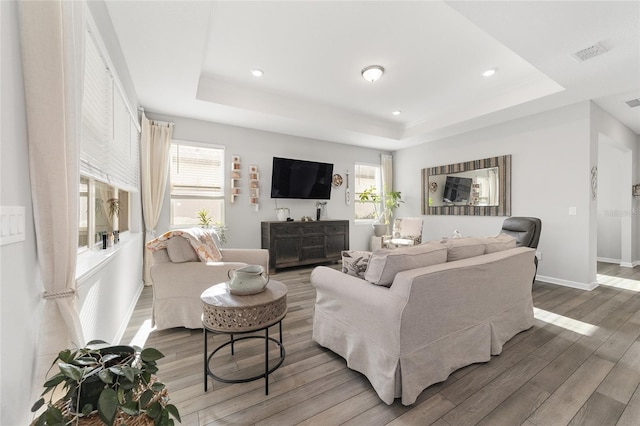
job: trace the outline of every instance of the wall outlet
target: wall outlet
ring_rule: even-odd
[[[542,259],[542,255],[541,251],[536,251],[535,255],[538,259],[540,262]]]
[[[577,208],[575,207],[569,207],[569,212],[568,214],[573,216],[577,215]]]
[[[25,240],[25,206],[2,206],[0,209],[1,224],[0,225],[0,246],[20,242]]]

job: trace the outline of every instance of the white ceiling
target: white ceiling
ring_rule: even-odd
[[[394,150],[569,104],[591,99],[640,135],[640,107],[629,108],[624,101],[640,97],[640,1],[470,1],[466,2],[418,1],[225,1],[110,1],[106,3],[141,105],[148,111],[388,150]],[[599,42],[608,52],[580,63],[571,54]],[[387,71],[377,83],[366,82],[360,75],[361,69],[372,64],[382,65]],[[265,75],[258,79],[250,74],[252,68],[261,68]],[[491,67],[499,71],[491,78],[480,74]],[[390,113],[395,110],[403,111],[398,117]]]

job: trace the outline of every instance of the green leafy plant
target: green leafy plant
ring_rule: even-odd
[[[198,219],[198,226],[206,228],[213,228],[221,244],[226,244],[227,241],[225,232],[228,231],[228,227],[220,222],[214,222],[208,210],[204,208],[196,212]]]
[[[385,201],[383,211],[379,212],[381,205],[382,197],[379,195],[375,186],[371,186],[360,193],[359,200],[365,202],[369,202],[373,203],[374,209],[374,214],[376,219],[382,219],[384,224],[390,224],[393,212],[400,204],[405,202],[401,198],[401,192],[397,191],[389,191],[385,193]]]
[[[381,196],[379,195],[375,186],[371,186],[361,192],[358,199],[362,202],[372,202],[374,209],[374,219],[380,219],[380,215],[379,211],[381,199]]]
[[[115,198],[111,198],[107,200],[107,213],[110,218],[113,218],[114,216],[118,217],[120,212],[120,203],[119,199]]]
[[[198,225],[204,227],[208,228],[212,226],[213,222],[213,219],[212,219],[208,210],[204,208],[200,210],[196,212],[196,213],[198,220]]]
[[[164,384],[156,379],[155,374],[158,370],[157,363],[164,355],[156,349],[127,346],[109,346],[97,349],[90,347],[107,343],[103,341],[95,340],[88,343],[86,347],[74,350],[66,349],[60,352],[52,364],[49,373],[57,365],[59,372],[47,379],[43,385],[45,389],[40,398],[32,407],[31,412],[38,412],[46,403],[46,408],[33,424],[37,426],[74,424],[80,417],[92,415],[95,409],[101,421],[107,425],[113,425],[117,418],[144,414],[154,419],[154,424],[158,426],[174,426],[174,418],[180,422],[180,416],[176,407],[168,403],[168,396]],[[61,386],[67,393],[58,401],[52,401],[55,392]],[[49,393],[49,400],[44,399]]]
[[[227,243],[226,235],[226,231],[228,231],[228,227],[220,222],[214,222],[213,226],[216,233],[220,241],[223,245]]]
[[[393,215],[394,210],[399,207],[400,204],[405,202],[401,198],[401,192],[397,191],[389,191],[385,193],[385,206],[383,214],[384,216],[384,220],[386,224],[391,224],[391,219]]]

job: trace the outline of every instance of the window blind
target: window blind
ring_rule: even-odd
[[[378,193],[380,193],[380,188],[378,187],[379,177],[378,179],[380,167],[371,165],[356,164],[355,169],[355,192],[360,193],[367,188],[374,186],[376,187]]]
[[[224,197],[224,148],[211,148],[193,145],[173,143],[171,147],[171,163],[170,168],[171,196],[175,198]]]
[[[138,145],[139,133],[121,92],[116,87],[117,76],[111,71],[107,57],[94,31],[88,30],[85,47],[85,64],[84,87],[82,110],[82,133],[80,159],[80,170],[81,174],[98,180],[128,191],[139,191],[139,150]]]

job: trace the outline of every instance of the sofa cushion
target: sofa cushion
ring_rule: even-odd
[[[365,272],[367,268],[369,259],[372,253],[367,251],[361,251],[351,250],[349,251],[342,251],[342,272],[355,276],[359,278],[364,279]]]
[[[496,236],[485,237],[486,247],[485,254],[497,252],[517,247],[516,246],[516,240],[513,236],[506,234],[500,234]]]
[[[365,279],[373,284],[385,286],[390,286],[392,283],[396,274],[406,270],[443,263],[447,261],[447,250],[444,245],[433,242],[427,242],[427,243],[414,246],[395,249],[384,249],[376,250],[371,254],[368,267],[365,273]]]
[[[443,240],[440,243],[446,247],[447,251],[447,262],[459,260],[482,255],[485,253],[486,247],[486,242],[483,238],[471,237],[466,237],[462,238],[451,238]]]
[[[166,250],[170,260],[174,263],[193,262],[199,261],[198,256],[188,240],[180,236],[174,236],[167,240],[167,246]]]

